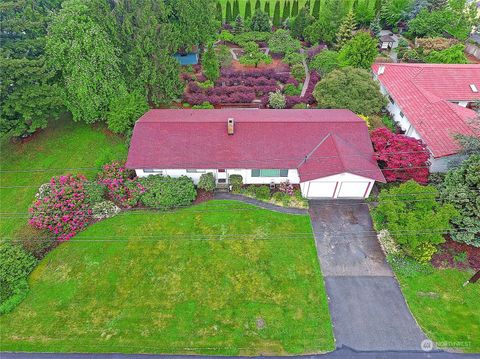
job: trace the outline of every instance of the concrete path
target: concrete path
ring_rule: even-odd
[[[383,350],[419,350],[422,341],[426,338],[408,309],[400,288],[383,254],[374,232],[368,208],[362,201],[310,201],[310,213],[319,259],[324,276],[337,347],[347,346],[360,351]]]
[[[305,71],[306,76],[304,82],[300,96],[300,97],[304,97],[306,93],[310,80],[310,74],[307,63],[305,57],[304,57],[302,61]],[[301,49],[300,52],[303,55],[305,53],[304,49]]]
[[[300,215],[304,215],[308,214],[308,210],[299,208],[290,208],[279,206],[269,203],[261,201],[248,197],[242,195],[229,193],[225,192],[216,192],[214,195],[214,199],[225,200],[235,200],[239,201],[259,207],[265,209],[273,211],[287,214]]]

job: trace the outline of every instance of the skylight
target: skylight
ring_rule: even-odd
[[[470,89],[471,87],[472,92],[477,93],[478,93],[478,90],[475,84],[470,84]]]

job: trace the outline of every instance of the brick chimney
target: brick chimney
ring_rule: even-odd
[[[233,135],[234,133],[234,119],[232,118],[228,118],[227,125],[227,131],[228,135]]]

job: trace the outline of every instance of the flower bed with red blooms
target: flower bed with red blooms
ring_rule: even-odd
[[[371,139],[376,153],[377,159],[385,177],[388,182],[395,182],[397,181],[404,182],[412,179],[419,183],[424,184],[428,183],[429,173],[429,160],[430,156],[426,144],[420,140],[400,134],[396,134],[385,128],[379,128],[371,132]]]
[[[91,210],[88,201],[88,196],[85,187],[87,180],[85,177],[80,175],[76,176],[70,174],[65,176],[53,177],[49,184],[49,189],[46,195],[38,198],[33,204],[29,211],[31,215],[29,222],[32,226],[38,229],[46,229],[53,233],[59,240],[64,241],[68,240],[85,227],[92,221]]]
[[[137,181],[134,171],[126,169],[124,165],[119,162],[112,162],[114,163],[104,165],[101,172],[98,176],[98,182],[105,185],[107,189],[107,197],[121,207],[126,208],[130,208],[138,205],[141,195],[145,192],[145,188]]]

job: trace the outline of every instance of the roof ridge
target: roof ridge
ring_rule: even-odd
[[[329,132],[328,133],[305,157],[300,163],[297,167],[297,169],[303,165],[313,154],[328,138],[332,136],[332,134],[333,133]]]

